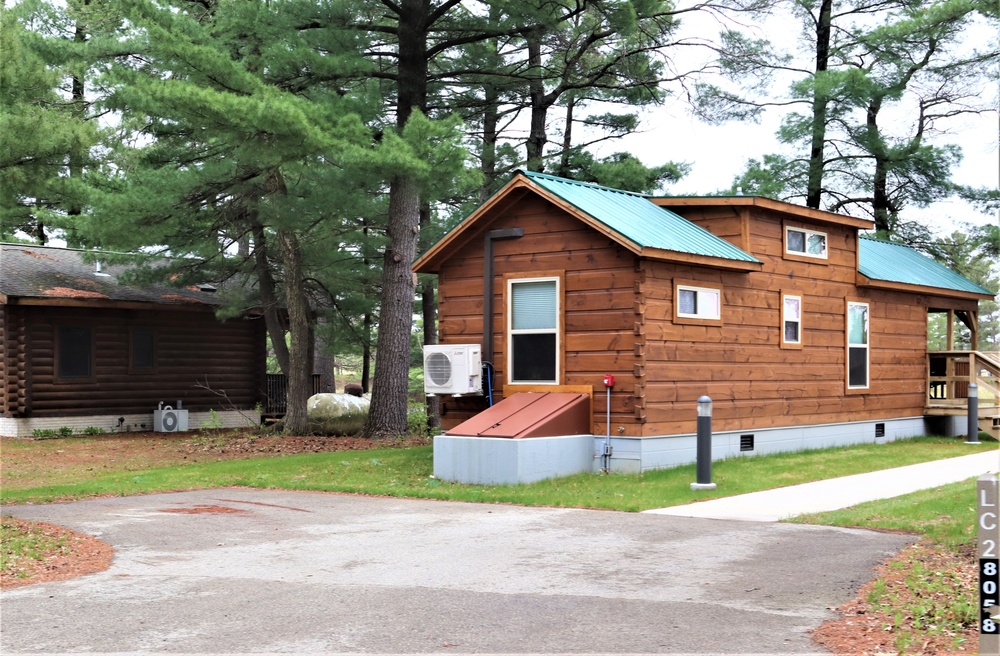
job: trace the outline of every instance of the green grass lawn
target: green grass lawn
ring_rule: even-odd
[[[892,442],[764,456],[740,457],[713,464],[713,480],[719,488],[711,492],[692,492],[689,484],[695,480],[694,464],[642,474],[582,474],[525,485],[465,485],[435,480],[431,446],[297,455],[278,458],[208,462],[155,469],[108,472],[75,482],[28,488],[7,485],[0,493],[0,503],[37,503],[105,495],[128,495],[211,487],[238,486],[339,492],[477,502],[593,508],[633,511],[683,504],[698,500],[721,497],[996,449],[996,442],[972,447],[952,438],[925,437]]]

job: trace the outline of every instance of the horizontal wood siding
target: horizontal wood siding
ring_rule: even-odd
[[[922,415],[925,401],[926,310],[913,295],[862,289],[856,286],[856,239],[852,228],[827,225],[815,227],[828,235],[828,260],[805,262],[784,258],[782,217],[755,208],[751,217],[749,239],[751,252],[765,263],[762,271],[746,274],[645,262],[642,267],[642,318],[637,347],[642,352],[642,373],[635,416],[642,422],[642,436],[695,432],[696,428],[696,400],[706,394],[714,400],[713,429],[740,430]],[[846,356],[845,331],[846,298],[870,303],[870,389],[846,394]],[[722,326],[673,324],[673,278],[712,283],[723,288]],[[781,292],[802,296],[802,349],[781,349]],[[686,215],[697,212],[684,207],[679,213]],[[710,226],[712,221],[695,221]]]
[[[482,220],[481,232],[456,250],[439,271],[440,335],[443,343],[482,342],[483,234],[490,229],[520,227],[526,231],[522,238],[495,242],[493,343],[497,398],[502,397],[505,375],[504,275],[563,272],[565,373],[563,384],[594,386],[594,431],[605,431],[602,374],[613,373],[618,381],[611,399],[613,435],[654,436],[696,432],[696,398],[706,394],[714,399],[714,429],[737,430],[922,416],[927,395],[925,364],[928,307],[976,310],[976,301],[869,288],[857,284],[857,227],[792,217],[775,209],[677,206],[674,211],[744,248],[764,263],[761,271],[746,273],[641,258],[542,199],[527,195]],[[870,303],[869,389],[848,391],[846,377],[846,300]],[[675,282],[722,289],[722,325],[696,320],[674,320]],[[826,232],[828,258],[818,260],[783,253],[785,224]],[[802,297],[801,346],[782,348],[782,293]],[[484,399],[445,399],[443,425],[447,429],[486,407]]]
[[[185,408],[195,411],[251,408],[263,398],[265,361],[265,334],[262,320],[235,320],[219,322],[212,313],[120,310],[95,310],[31,307],[27,322],[28,359],[31,375],[27,388],[27,413],[37,417],[151,411],[161,402],[171,405],[182,399]],[[56,332],[59,325],[90,325],[94,337],[93,376],[85,379],[60,379],[56,374]],[[130,327],[154,331],[156,368],[149,372],[130,371]]]
[[[563,326],[564,385],[590,385],[600,392],[601,402],[594,401],[594,430],[604,430],[606,420],[602,381],[604,373],[616,374],[617,382],[612,395],[612,424],[634,424],[634,332],[637,273],[633,254],[541,198],[527,197],[522,202],[506,210],[483,230],[522,227],[526,233],[519,239],[494,241],[494,365],[496,369],[495,399],[502,399],[506,377],[506,332],[504,275],[531,275],[537,272],[564,271]],[[481,343],[483,335],[483,237],[481,232],[449,259],[439,272],[439,329],[441,343]],[[442,424],[447,430],[487,406],[484,399],[444,399]]]

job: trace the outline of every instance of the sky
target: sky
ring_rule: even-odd
[[[711,193],[730,186],[749,159],[761,159],[765,154],[781,152],[784,147],[775,136],[782,116],[771,112],[758,124],[736,122],[720,126],[711,126],[690,115],[683,99],[669,98],[663,105],[643,112],[640,132],[614,144],[613,151],[630,151],[648,165],[657,165],[669,161],[690,163],[692,171],[684,179],[666,188],[667,193],[697,195]],[[962,117],[949,125],[949,132],[938,143],[955,143],[963,149],[963,161],[954,170],[953,180],[960,184],[995,189],[1000,188],[1000,108],[977,116]],[[959,228],[963,222],[981,225],[1000,221],[1000,216],[983,214],[958,198],[936,203],[926,209],[912,208],[905,210],[904,218],[919,221],[945,234]],[[785,46],[791,46],[799,29],[790,18],[778,16],[764,26],[767,36],[785,35]],[[718,25],[710,19],[699,21],[685,18],[687,33],[710,37]],[[989,26],[981,25],[970,33],[970,43],[979,42],[984,44],[997,36]],[[998,89],[992,93],[992,107],[997,108]]]

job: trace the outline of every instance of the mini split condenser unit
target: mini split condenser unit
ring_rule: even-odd
[[[173,408],[169,405],[164,406],[161,401],[157,410],[153,410],[153,423],[155,432],[171,432],[186,431],[188,428],[188,410],[184,409],[177,409]]]
[[[424,387],[426,395],[482,395],[482,378],[481,347],[477,344],[437,344],[439,345],[424,345]]]

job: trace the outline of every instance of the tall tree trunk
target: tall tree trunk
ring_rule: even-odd
[[[320,335],[318,331],[314,331],[313,340],[313,354],[314,366],[313,373],[320,375],[320,384],[319,391],[323,393],[336,393],[336,381],[334,361],[330,346],[326,338]]]
[[[389,241],[385,251],[382,279],[382,293],[376,359],[376,370],[369,413],[363,433],[368,437],[403,435],[407,430],[407,396],[413,304],[415,296],[415,275],[409,267],[415,256],[420,223],[421,196],[417,180],[403,173],[390,182],[387,234]],[[423,110],[426,104],[428,64],[426,46],[430,6],[429,0],[401,0],[398,6],[397,128],[402,131],[414,110]]]
[[[889,163],[885,146],[882,139],[878,125],[878,117],[881,107],[881,98],[875,98],[869,103],[866,114],[866,139],[869,151],[873,155],[874,165],[872,195],[872,208],[876,231],[885,237],[891,236],[893,229],[890,221],[889,204],[887,188]]]
[[[541,52],[542,28],[530,31],[526,36],[529,72],[530,124],[528,138],[526,144],[526,169],[533,171],[542,172],[544,168],[544,150],[547,142],[546,125],[546,118],[548,106],[545,102],[545,92]]]
[[[373,319],[371,312],[365,312],[363,320],[363,332],[364,342],[362,348],[362,366],[361,383],[362,389],[365,394],[369,393],[371,389],[370,383],[371,375]]]
[[[372,393],[372,400],[364,432],[367,437],[376,437],[404,435],[407,430],[407,402],[413,304],[415,292],[415,275],[409,267],[416,254],[417,228],[419,224],[420,196],[416,181],[412,177],[403,175],[393,180],[390,187],[388,236],[390,241],[385,253],[383,267],[381,308],[376,353],[376,371]]]
[[[290,370],[289,350],[285,340],[285,322],[282,320],[277,293],[277,286],[272,273],[267,251],[267,243],[264,226],[255,219],[249,219],[253,236],[253,252],[255,268],[267,331],[280,369],[287,376]]]
[[[823,77],[828,69],[829,54],[831,40],[832,8],[833,0],[823,0],[818,14],[816,33],[816,67],[812,106],[812,132],[808,170],[806,206],[815,209],[820,209],[823,186],[825,138],[829,98],[825,89]]]
[[[279,230],[277,236],[280,244],[284,269],[286,298],[289,321],[290,342],[289,355],[289,369],[285,372],[288,381],[287,400],[287,409],[284,421],[284,429],[287,434],[300,435],[306,432],[308,424],[306,408],[308,399],[311,394],[311,359],[310,354],[312,346],[308,303],[302,284],[302,266],[300,246],[296,236],[291,231]]]
[[[479,199],[482,204],[491,196],[495,187],[496,177],[496,148],[498,137],[498,126],[499,122],[498,109],[498,101],[499,95],[493,83],[488,81],[484,86],[484,102],[485,106],[483,114],[483,139],[481,159],[481,171],[483,175],[483,182],[479,192]]]
[[[559,175],[563,177],[570,177],[570,158],[572,146],[572,135],[573,117],[575,106],[574,96],[571,92],[567,97],[566,108],[565,125],[562,146],[562,151],[560,157]]]
[[[85,86],[86,64],[80,63],[78,69],[74,70],[71,76],[71,97],[72,111],[74,118],[82,122],[87,118]],[[66,225],[65,235],[68,247],[79,248],[84,245],[80,238],[77,223],[82,213],[82,208],[79,203],[74,201],[67,208],[67,216],[69,220]],[[68,175],[71,180],[81,181],[83,174],[84,163],[87,153],[74,146],[68,153]],[[87,32],[82,18],[78,17],[75,24],[73,39],[75,44],[82,45],[87,41]],[[91,0],[84,0],[82,11],[86,12]],[[39,230],[43,232],[43,227],[39,225]]]

